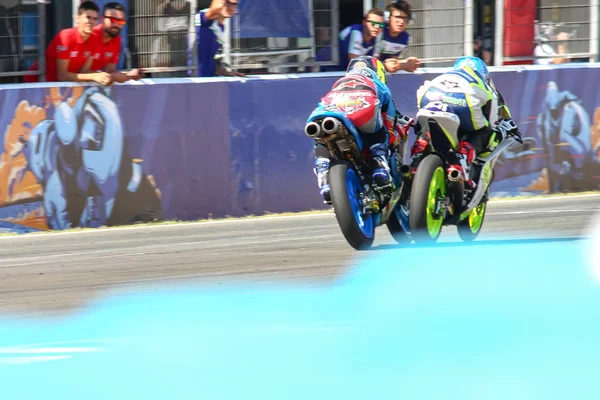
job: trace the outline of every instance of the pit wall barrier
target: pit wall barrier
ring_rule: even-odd
[[[148,80],[105,88],[73,84],[4,85],[0,89],[0,131],[4,140],[0,155],[0,232],[24,232],[40,230],[122,225],[151,220],[193,220],[203,218],[325,209],[319,196],[313,171],[313,145],[303,132],[306,118],[340,74],[304,74],[257,77],[246,79],[180,79]],[[558,67],[529,67],[492,69],[492,74],[523,134],[526,144],[512,146],[498,162],[492,189],[492,196],[520,195],[597,190],[600,185],[600,93],[596,87],[600,79],[597,64],[576,64]],[[438,75],[444,69],[431,69],[415,74],[395,74],[388,81],[400,110],[412,116],[416,113],[416,90],[426,80]]]

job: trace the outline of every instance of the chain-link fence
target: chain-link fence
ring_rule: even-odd
[[[22,82],[24,76],[43,74],[43,70],[45,50],[45,33],[46,5],[35,0],[1,0],[0,5],[0,83]],[[28,71],[36,61],[40,67],[34,71]]]
[[[194,15],[197,8],[197,0],[129,0],[128,54],[128,64],[134,67],[140,67],[156,76],[162,73],[169,76],[185,75],[189,69],[189,63],[191,59],[189,55],[190,37],[195,36]]]
[[[223,58],[233,69],[255,72],[284,72],[284,68],[291,68],[296,71],[308,70],[317,65],[337,63],[337,42],[338,26],[338,0],[302,0],[296,2],[296,8],[289,5],[293,2],[283,2],[275,9],[248,6],[229,19],[225,20],[225,34],[223,40]],[[199,0],[129,0],[128,23],[127,67],[141,67],[154,76],[184,76],[190,71],[197,69],[194,16],[199,9],[210,6],[210,2]],[[289,36],[285,37],[285,19],[297,22],[305,20],[304,33],[295,32]],[[248,20],[258,21],[270,31],[261,36],[247,27],[257,27],[256,23],[243,25]],[[269,28],[269,21],[273,22]]]
[[[548,64],[565,63],[577,61],[597,61],[598,45],[598,0],[534,0],[516,3],[511,7],[507,7],[508,0],[496,0],[497,19],[504,23],[496,25],[496,43],[502,38],[503,46],[496,44],[496,65],[517,64]]]
[[[277,8],[253,7],[249,6],[232,17],[228,24],[225,41],[224,52],[225,61],[235,70],[250,70],[266,72],[286,72],[303,70],[308,72],[318,65],[329,65],[337,63],[339,23],[339,0],[302,0],[283,3]],[[246,27],[261,25],[263,29],[244,30],[244,21],[252,21],[252,23],[246,23]],[[277,20],[279,23],[268,23]],[[266,30],[270,30],[268,37]]]
[[[410,0],[412,18],[407,28],[407,32],[412,36],[409,46],[403,57],[416,57],[421,59],[423,65],[438,67],[452,65],[455,60],[466,54],[472,54],[473,48],[473,0]],[[371,0],[365,2],[365,8],[378,7],[387,10],[387,6],[394,0]]]

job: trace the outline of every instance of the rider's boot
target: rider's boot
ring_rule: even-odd
[[[476,184],[471,178],[469,172],[469,168],[471,164],[475,158],[475,150],[471,144],[465,141],[461,141],[458,145],[456,156],[459,164],[454,164],[450,166],[448,171],[457,170],[461,175],[463,180],[467,186],[471,188],[475,188]]]
[[[389,166],[387,159],[388,155],[388,149],[386,143],[378,143],[370,147],[372,156],[373,178],[374,186],[379,190],[385,193],[391,191],[393,182]]]
[[[320,193],[322,197],[325,204],[332,205],[330,193],[330,188],[328,179],[330,160],[324,157],[317,157],[315,160],[314,167],[313,171],[317,177],[318,185],[320,189]]]
[[[411,148],[411,153],[410,166],[415,169],[422,158],[426,151],[429,145],[429,141],[423,137],[419,137],[415,142]]]

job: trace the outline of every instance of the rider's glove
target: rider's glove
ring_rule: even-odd
[[[501,135],[501,141],[505,139],[510,135],[515,136],[521,139],[521,135],[519,131],[517,126],[512,119],[503,119],[499,120],[493,130]]]
[[[404,137],[408,135],[410,127],[414,125],[415,125],[415,120],[398,112],[396,114],[396,120],[395,127],[396,131],[400,133],[400,135]]]

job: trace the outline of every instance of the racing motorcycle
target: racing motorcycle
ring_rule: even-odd
[[[490,152],[484,152],[476,157],[470,168],[471,179],[476,183],[474,190],[464,185],[460,172],[454,169],[449,169],[450,163],[448,159],[449,154],[457,151],[459,120],[457,115],[450,112],[444,103],[430,103],[416,114],[417,126],[429,141],[427,149],[418,162],[415,172],[410,174],[411,188],[407,206],[403,210],[409,209],[409,234],[416,243],[431,243],[437,241],[444,225],[456,225],[460,238],[467,242],[475,240],[481,231],[485,216],[490,186],[494,178],[494,166],[502,152],[517,142],[524,143],[518,135],[512,135],[504,140]]]
[[[404,228],[408,226],[408,219],[401,220],[399,206],[405,181],[402,177],[402,171],[409,172],[408,166],[402,164],[407,145],[406,141],[400,136],[390,146],[388,161],[393,179],[392,188],[384,193],[375,189],[372,180],[372,168],[369,162],[370,154],[356,128],[344,112],[333,109],[316,108],[310,115],[305,126],[305,135],[329,149],[332,160],[329,172],[329,181],[332,205],[339,226],[347,242],[358,251],[370,248],[375,238],[375,228],[384,224],[395,239],[400,243],[405,242],[408,237]]]

